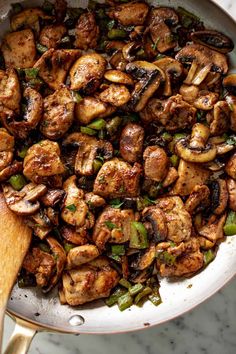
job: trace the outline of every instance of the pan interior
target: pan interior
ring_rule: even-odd
[[[43,295],[37,289],[20,289],[15,286],[8,304],[8,311],[13,314],[52,329],[68,332],[93,333],[102,333],[121,332],[143,328],[149,325],[153,325],[161,323],[182,314],[200,303],[220,289],[226,282],[236,274],[236,237],[229,237],[220,246],[216,259],[202,272],[191,278],[179,281],[171,282],[165,279],[161,280],[161,288],[160,290],[163,302],[160,306],[156,307],[150,303],[146,303],[143,308],[133,307],[126,311],[120,312],[117,307],[107,308],[101,300],[75,309],[68,306],[61,306],[58,300],[56,289],[47,296]],[[150,2],[156,5],[172,6],[174,7],[181,6],[194,13],[202,19],[207,26],[223,32],[235,40],[236,25],[230,17],[210,1],[180,0],[162,0]],[[5,16],[5,20],[0,23],[1,33],[6,32],[9,27],[9,22],[6,15],[10,7],[11,1],[0,0],[0,16]],[[230,58],[231,62],[231,71],[236,71],[236,49],[231,54]],[[73,7],[80,6],[86,7],[88,1],[68,1],[69,5]],[[29,1],[21,1],[29,7],[38,5],[42,2],[31,0]]]

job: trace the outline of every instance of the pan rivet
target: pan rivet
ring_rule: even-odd
[[[71,326],[79,326],[83,324],[84,324],[85,321],[83,317],[79,315],[74,315],[70,317],[69,322]]]

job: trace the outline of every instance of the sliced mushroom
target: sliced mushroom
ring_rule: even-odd
[[[178,16],[174,9],[167,7],[159,7],[155,8],[152,8],[149,15],[148,24],[148,30],[152,39],[153,45],[158,52],[163,53],[175,47],[177,42],[171,31],[172,30],[168,27],[177,25],[178,21]]]
[[[165,74],[165,81],[163,93],[164,96],[171,96],[172,94],[171,81],[179,79],[182,75],[183,71],[183,67],[181,63],[174,59],[170,57],[165,57],[155,61],[153,64],[154,64],[160,68]]]
[[[9,109],[15,111],[19,111],[21,98],[20,85],[18,77],[14,69],[9,69],[5,71],[7,72],[0,70],[0,98],[1,104],[2,104]]]
[[[75,29],[75,40],[74,45],[75,47],[80,49],[85,50],[91,49],[96,47],[99,35],[99,27],[96,23],[95,17],[93,13],[91,12],[85,12],[80,16]]]
[[[129,105],[132,108],[137,112],[143,110],[146,105],[148,101],[159,87],[161,83],[165,77],[164,73],[155,65],[151,63],[144,61],[135,61],[126,65],[126,71],[133,76],[133,77],[139,81],[135,85],[134,89],[131,95],[131,99]]]
[[[1,47],[3,54],[5,62],[7,68],[23,68],[21,69],[28,68],[32,68],[35,63],[36,59],[36,49],[33,31],[29,29],[26,29],[21,31],[8,33],[3,39],[2,45]]]
[[[127,86],[115,84],[111,84],[108,88],[101,92],[101,93],[99,96],[100,100],[106,103],[108,103],[116,107],[119,107],[124,105],[129,101],[131,96],[130,95],[129,90],[125,87]]]
[[[106,104],[96,97],[95,97],[88,96],[83,98],[80,102],[76,104],[75,109],[75,115],[77,120],[82,124],[88,124],[94,119],[100,116],[106,112],[107,108]]]
[[[39,74],[38,72],[39,77],[43,79],[47,83],[49,87],[55,90],[58,90],[64,82],[66,78],[68,72],[70,68],[73,63],[80,55],[80,50],[74,49],[49,49],[43,54],[35,64],[33,68],[39,69]]]
[[[131,267],[135,269],[136,270],[143,270],[151,266],[154,261],[156,257],[156,249],[155,244],[151,244],[148,249],[143,252],[139,253],[136,259],[132,262]]]
[[[19,215],[31,215],[35,213],[39,210],[40,206],[39,199],[42,195],[46,193],[47,189],[45,185],[39,184],[37,185],[33,183],[29,183],[19,191],[14,190],[9,184],[3,184],[3,190],[5,199],[8,206],[13,212]]]
[[[227,206],[228,198],[228,192],[227,188],[226,181],[222,179],[218,179],[215,181],[211,182],[211,210],[215,215],[219,215],[223,213],[225,210]]]
[[[217,31],[211,30],[203,30],[201,31],[195,31],[191,33],[191,39],[195,42],[206,46],[222,53],[227,53],[233,50],[234,46],[233,42],[230,38],[223,34]]]
[[[144,22],[148,13],[149,9],[149,5],[143,2],[130,2],[126,4],[120,4],[114,7],[111,7],[108,11],[108,16],[113,19],[117,20],[121,25],[125,26],[140,25],[144,24]]]
[[[229,207],[231,210],[236,211],[236,181],[234,179],[230,178],[226,180],[228,192],[229,200]]]
[[[219,97],[218,93],[214,92],[206,91],[204,90],[200,90],[197,97],[196,98],[193,103],[193,106],[198,109],[202,110],[207,111],[211,110],[217,102]]]
[[[94,53],[90,53],[82,56],[75,62],[70,71],[71,89],[74,90],[78,90],[82,89],[85,94],[89,94],[93,93],[97,89],[100,84],[104,74],[106,67],[107,62],[100,54]]]
[[[161,148],[157,146],[148,146],[145,150],[143,155],[144,163],[144,168],[145,176],[155,181],[159,182],[163,180],[166,176],[168,172],[169,162],[169,160],[165,151]]]
[[[236,96],[236,74],[230,74],[226,76],[223,80],[223,85],[226,90],[231,94],[235,96]]]
[[[159,242],[164,240],[167,238],[168,234],[167,220],[166,219],[165,214],[161,209],[156,206],[150,206],[152,207],[148,207],[143,210],[142,215],[145,221],[149,221],[151,225],[152,232],[154,239],[155,242]]]
[[[41,198],[41,202],[47,207],[54,207],[61,202],[62,198],[64,197],[65,193],[62,189],[48,189],[47,193]]]
[[[141,158],[143,149],[144,134],[144,130],[140,125],[133,123],[128,123],[123,129],[121,133],[120,142],[120,153],[122,158],[126,161],[130,163],[132,163],[136,162]]]
[[[48,138],[52,140],[56,140],[62,137],[68,130],[72,124],[74,117],[74,111],[75,103],[71,92],[66,86],[54,92],[52,95],[47,96],[44,100],[44,112],[43,117],[40,124],[40,130],[43,135]]]
[[[188,212],[192,215],[195,212],[199,205],[205,204],[209,200],[210,192],[209,188],[205,185],[196,185],[193,189],[191,193],[185,203],[185,207]]]
[[[224,74],[226,74],[228,70],[228,66],[227,59],[225,55],[208,48],[199,44],[191,44],[186,46],[180,50],[177,54],[175,58],[181,62],[187,64],[191,64],[187,77],[184,82],[188,84],[200,85],[205,79],[210,71],[217,72]]]
[[[67,259],[67,269],[70,269],[75,268],[91,261],[99,256],[99,251],[97,247],[95,245],[87,244],[88,245],[84,245],[76,247],[75,247],[68,252]]]
[[[109,70],[105,72],[104,77],[107,80],[117,84],[129,85],[133,85],[134,84],[133,80],[130,75],[127,74],[119,70]]]
[[[66,226],[62,226],[61,230],[61,234],[64,239],[70,243],[77,245],[83,245],[88,243],[87,235],[87,231],[85,227],[77,229],[74,227],[68,225]]]
[[[42,45],[47,47],[49,49],[53,48],[57,48],[61,41],[61,40],[63,37],[67,32],[66,26],[63,24],[52,24],[54,25],[50,25],[43,27],[40,33],[39,41]]]
[[[31,216],[27,218],[27,225],[31,227],[33,229],[34,233],[34,235],[38,237],[42,240],[46,238],[48,234],[52,231],[53,225],[52,225],[50,220],[43,210],[41,208],[40,210]]]
[[[0,166],[0,182],[7,181],[11,176],[16,174],[22,172],[23,166],[22,162],[14,161],[9,165],[5,167],[2,171]],[[8,161],[10,161],[10,159],[9,157],[13,155],[12,152],[8,157]],[[0,151],[0,157],[2,153]]]
[[[44,13],[40,8],[30,8],[28,9],[24,9],[20,12],[13,16],[12,17],[10,23],[12,31],[16,31],[23,28],[29,28],[36,32],[38,34],[40,30],[40,25],[39,21],[40,19],[44,20],[48,20],[53,19],[52,16],[49,16]]]
[[[44,183],[48,183],[47,182],[48,177],[53,176],[59,175],[65,172],[65,168],[60,159],[60,150],[58,144],[54,142],[48,140],[44,140],[31,146],[28,150],[24,160],[24,175],[30,180],[36,183],[42,183],[39,181],[44,181]]]
[[[190,162],[194,162],[201,163],[208,162],[214,160],[216,156],[216,147],[207,142],[208,138],[210,134],[210,131],[208,127],[200,123],[196,123],[193,127],[190,142],[188,138],[184,139],[180,139],[175,146],[176,151],[179,156],[186,161]]]
[[[170,167],[168,171],[166,176],[162,182],[163,189],[164,188],[165,188],[169,186],[175,182],[178,177],[178,173],[177,171],[174,167]]]
[[[125,71],[126,67],[126,66],[128,63],[128,62],[124,57],[121,50],[118,50],[112,55],[109,61],[109,64],[114,68],[120,71]]]
[[[94,184],[94,193],[106,198],[131,197],[136,197],[139,193],[139,181],[142,170],[140,164],[136,163],[132,166],[126,162],[122,161],[117,158],[113,158],[111,161],[105,162],[99,171],[96,177]]]
[[[204,237],[208,239],[214,243],[215,244],[217,240],[221,239],[224,237],[223,228],[226,218],[226,214],[224,214],[224,215],[219,218],[221,219],[217,219],[212,223],[208,225],[208,224],[204,226],[199,230],[199,234]]]
[[[208,179],[210,175],[210,171],[205,168],[199,164],[195,164],[193,163],[187,162],[181,159],[179,163],[178,170],[178,174],[179,176],[171,192],[171,194],[183,196],[186,196],[190,194],[193,190],[196,184],[197,185],[205,184]]]

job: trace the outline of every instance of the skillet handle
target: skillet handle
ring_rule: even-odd
[[[16,324],[12,335],[10,339],[6,349],[5,348],[4,354],[25,354],[27,353],[32,340],[34,336],[37,332],[37,328],[32,325],[32,326],[21,320],[16,318]]]

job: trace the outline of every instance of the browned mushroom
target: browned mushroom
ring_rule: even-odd
[[[193,214],[199,205],[206,203],[209,201],[210,192],[209,188],[205,185],[196,185],[193,189],[191,193],[185,203],[185,207],[187,211],[191,214]]]
[[[165,240],[167,238],[168,234],[167,220],[165,214],[162,210],[162,209],[156,206],[152,206],[144,209],[142,213],[144,220],[150,222],[151,226],[152,233],[154,237],[154,241],[157,242]]]
[[[202,30],[200,31],[195,31],[191,33],[191,38],[194,42],[199,43],[222,53],[227,53],[233,50],[234,46],[233,42],[230,38],[223,34],[217,31],[213,30]]]

